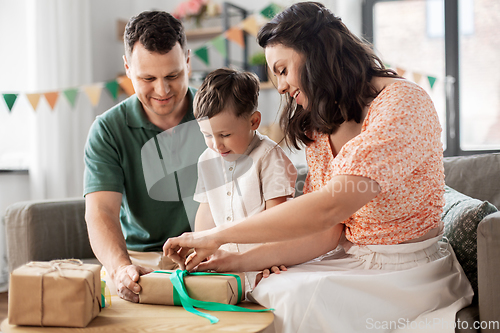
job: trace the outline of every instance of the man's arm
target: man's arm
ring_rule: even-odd
[[[126,246],[119,219],[122,194],[117,192],[104,191],[90,193],[85,196],[86,200],[86,208],[85,217],[88,229],[89,237],[92,248],[97,258],[106,268],[114,282],[119,296],[127,300],[138,302],[138,294],[140,287],[137,283],[139,276],[150,272],[151,270],[138,266],[132,265]]]

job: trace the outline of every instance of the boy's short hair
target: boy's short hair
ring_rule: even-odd
[[[128,58],[131,55],[136,42],[140,42],[146,50],[162,54],[168,53],[175,45],[178,42],[183,50],[186,51],[186,40],[185,31],[181,22],[167,12],[161,11],[145,11],[133,17],[127,23],[124,34],[124,39],[125,53]]]
[[[197,119],[205,117],[211,118],[226,109],[230,107],[237,117],[250,115],[257,109],[260,84],[258,77],[254,73],[243,71],[239,71],[227,68],[222,68],[213,71],[207,75],[195,96],[194,103],[194,114]]]

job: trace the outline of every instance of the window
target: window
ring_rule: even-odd
[[[366,39],[374,44],[375,51],[388,66],[401,72],[405,77],[416,82],[426,89],[434,102],[444,130],[442,138],[446,156],[462,155],[500,151],[500,76],[493,73],[500,73],[500,32],[496,26],[500,19],[500,3],[495,0],[365,0],[363,10],[363,32]]]
[[[2,94],[9,93],[18,93],[26,90],[28,74],[30,70],[28,64],[27,22],[25,11],[25,1],[12,1],[0,10],[0,29],[5,32],[1,38],[2,45],[6,46],[7,51],[0,53],[0,100],[0,170],[25,170],[29,168],[31,153],[32,133],[34,129],[35,114],[27,99],[19,94],[11,111],[10,112]]]

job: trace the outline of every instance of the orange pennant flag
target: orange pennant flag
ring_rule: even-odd
[[[415,72],[413,72],[413,76],[414,80],[415,83],[419,83],[422,77],[422,74]]]
[[[120,86],[125,92],[128,96],[130,96],[134,94],[135,92],[131,79],[129,78],[125,75],[124,75],[117,78],[117,81]]]
[[[32,94],[26,94],[26,96],[32,107],[33,107],[34,111],[36,111],[37,107],[38,104],[41,96],[39,93],[34,93]]]
[[[99,102],[101,94],[103,88],[102,84],[97,84],[89,86],[84,86],[83,89],[86,94],[91,102],[92,106],[96,106]]]
[[[47,101],[49,104],[52,110],[54,109],[56,103],[59,96],[59,92],[55,91],[57,92],[50,92],[44,93],[44,96]]]
[[[404,76],[404,75],[406,71],[406,70],[403,69],[399,67],[396,67],[396,73],[397,71],[398,75],[403,76]]]
[[[256,18],[254,14],[243,21],[241,23],[242,29],[251,35],[256,37],[258,33],[260,28]]]
[[[225,32],[226,38],[231,41],[238,44],[239,45],[243,48],[245,47],[245,44],[243,30],[237,27],[232,27]]]

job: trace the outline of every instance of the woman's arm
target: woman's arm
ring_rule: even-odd
[[[344,227],[342,223],[337,225],[325,231],[297,239],[263,244],[243,253],[222,253],[222,256],[215,255],[207,261],[199,264],[196,268],[197,271],[215,270],[219,272],[236,271],[257,271],[282,264],[286,266],[290,266],[302,263],[311,260],[336,248]]]
[[[196,266],[204,259],[211,255],[223,244],[231,242],[238,243],[263,243],[290,240],[325,231],[345,220],[366,204],[376,197],[380,191],[379,185],[374,181],[365,177],[341,175],[335,177],[323,188],[319,191],[306,194],[251,217],[246,220],[234,225],[226,225],[199,233],[186,233],[178,237],[169,239],[164,245],[164,252],[176,261],[181,261],[182,256],[177,254],[185,254],[189,248],[195,248],[195,255],[190,257],[191,261],[187,267],[188,269]]]

